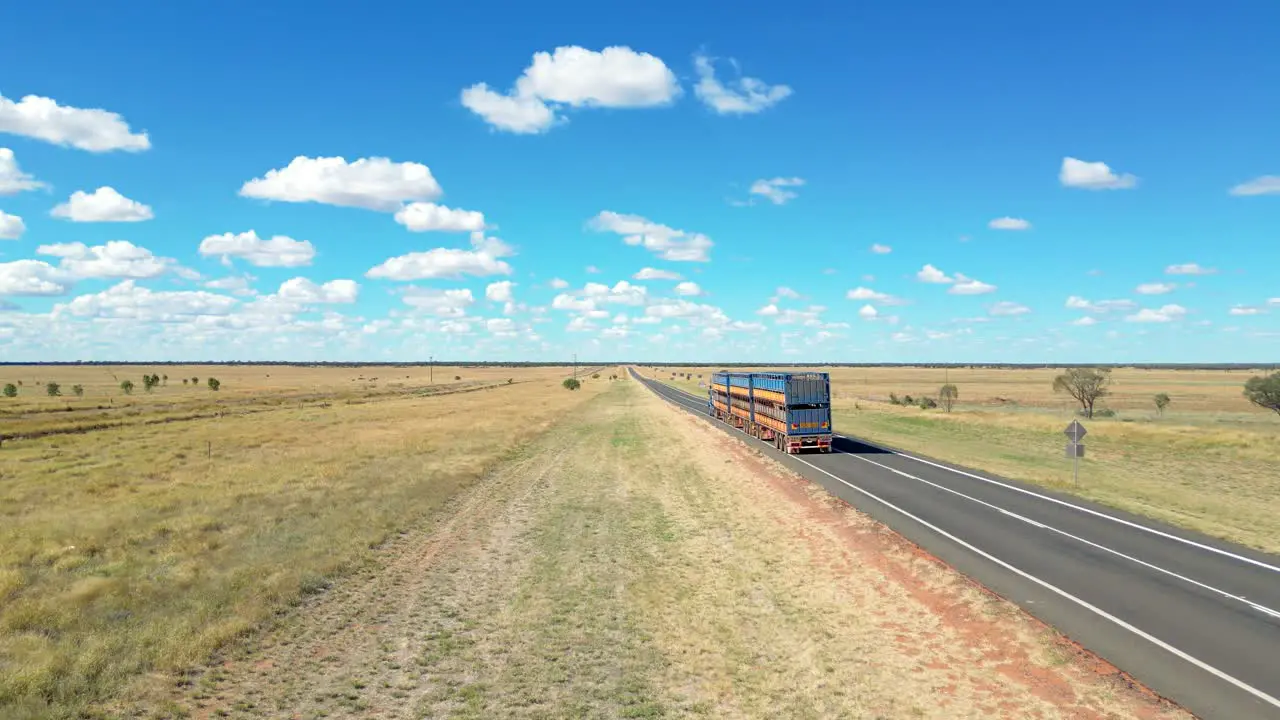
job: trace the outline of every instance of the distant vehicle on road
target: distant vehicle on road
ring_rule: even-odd
[[[831,453],[832,434],[829,373],[815,372],[789,373],[751,373],[720,371],[713,374],[708,393],[707,413],[765,442],[772,442],[776,448],[789,454],[795,454],[805,449]]]

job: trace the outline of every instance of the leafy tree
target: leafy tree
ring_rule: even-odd
[[[12,383],[6,383],[3,389],[3,393],[5,397],[16,397],[18,393],[18,389],[16,385]]]
[[[220,381],[215,378],[211,377],[207,381],[207,385],[211,391],[218,391],[220,388]]]
[[[456,375],[455,377],[455,381],[460,381],[461,379],[461,377]]]
[[[199,378],[194,376],[191,380],[192,385],[198,385],[199,383]]]
[[[84,389],[83,385],[77,384],[72,387],[73,393],[78,397],[83,397],[84,393]]]
[[[1249,379],[1244,385],[1244,396],[1252,403],[1261,407],[1272,410],[1280,414],[1280,372],[1275,372],[1268,376],[1256,376]]]
[[[1109,394],[1110,368],[1071,368],[1055,378],[1053,382],[1053,392],[1066,392],[1080,404],[1086,418],[1092,418],[1094,414],[1094,406],[1097,400]]]
[[[56,382],[48,382],[46,385],[46,391],[48,396],[53,397],[61,396],[60,384]]]
[[[166,374],[162,376],[162,383],[167,386],[168,379],[169,379],[167,374]]]
[[[153,389],[157,382],[156,376],[151,375],[143,374],[143,386],[145,391],[149,393],[153,391]]]
[[[122,391],[126,394],[131,394],[134,388],[134,383],[130,380],[126,379],[120,383],[120,387]]]
[[[946,384],[939,390],[939,399],[942,406],[946,412],[950,412],[958,398],[958,388],[953,384]]]
[[[183,378],[182,381],[182,382],[184,386],[188,384],[188,382],[189,382],[187,378]]]
[[[578,389],[581,387],[581,383],[577,379],[571,378],[567,378],[562,383],[563,387],[569,390],[573,391]]]
[[[1158,411],[1158,414],[1162,416],[1164,411],[1171,401],[1170,395],[1162,392],[1155,395],[1153,398],[1154,403]]]

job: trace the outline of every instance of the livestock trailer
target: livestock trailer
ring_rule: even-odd
[[[790,455],[808,448],[831,453],[832,435],[829,373],[805,372],[794,373],[772,372],[753,373],[718,371],[712,375],[708,393],[708,414],[741,430],[755,438],[773,443],[776,448]]]

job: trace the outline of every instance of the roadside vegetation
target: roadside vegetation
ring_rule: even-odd
[[[876,368],[832,368],[833,424],[838,431],[907,451],[1080,495],[1116,507],[1271,552],[1280,552],[1280,515],[1272,511],[1280,501],[1280,374],[1270,371],[1093,369],[1082,370],[882,367]],[[1086,454],[1080,465],[1080,488],[1073,487],[1071,462],[1064,457],[1066,424],[1077,417],[1087,426]],[[693,393],[705,394],[696,376],[712,371],[657,368],[646,373]],[[956,388],[949,412],[942,387]]]
[[[1013,606],[988,594],[816,489],[756,457],[700,420],[664,404],[635,383],[587,383],[602,391],[452,502],[448,513],[389,542],[360,574],[311,597],[269,634],[218,658],[170,697],[174,714],[252,718],[287,713],[302,717],[478,718],[659,717],[912,718],[1040,717],[1185,718],[1185,713],[1142,695]]]
[[[161,674],[177,676],[216,649],[251,634],[288,608],[369,562],[376,548],[433,513],[489,470],[596,393],[590,383],[580,393],[557,392],[562,368],[528,369],[508,384],[509,367],[473,384],[351,388],[345,380],[369,370],[270,369],[304,391],[261,388],[261,368],[219,369],[219,374],[239,379],[218,393],[231,402],[207,405],[221,383],[211,375],[186,389],[148,373],[151,392],[126,398],[110,392],[131,381],[104,369],[57,368],[59,375],[86,387],[84,405],[47,391],[53,370],[39,367],[24,385],[47,390],[0,403],[7,440],[0,445],[0,718],[79,718],[101,701],[126,691],[132,681]]]

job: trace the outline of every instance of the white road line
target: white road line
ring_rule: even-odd
[[[1241,689],[1275,707],[1280,709],[1280,700],[1216,668],[1085,601],[994,556],[893,504],[797,456],[796,460],[867,496],[996,564],[1106,619],[1197,667]]]
[[[888,453],[967,477],[1066,507],[1161,537],[1271,571],[1280,574],[1280,567],[1272,564],[1168,533],[1066,501],[938,463],[906,453],[877,445],[862,439],[835,434],[838,438],[860,442]],[[698,397],[677,388],[672,389],[697,401]]]
[[[1212,666],[1109,613],[988,553],[921,518],[797,456],[793,456],[794,459],[899,513],[980,556],[1082,607],[1195,666],[1221,679],[1279,709],[1280,700]]]
[[[1218,548],[1174,535],[1101,512],[1029,490],[944,465],[922,458],[871,443],[859,438],[852,438],[842,435],[835,435],[842,439],[856,441],[889,453],[941,469],[1066,507],[1200,549],[1275,572],[1280,573],[1280,567]]]
[[[992,509],[1023,522],[1063,536],[1190,584],[1229,599],[1234,600],[1273,617],[1280,617],[1280,612],[1228,592],[1121,552],[1084,538],[1072,534],[1055,527],[1041,523],[988,502],[971,496],[940,484],[921,478],[862,456],[850,453],[840,453],[871,464],[901,476],[930,486]]]

